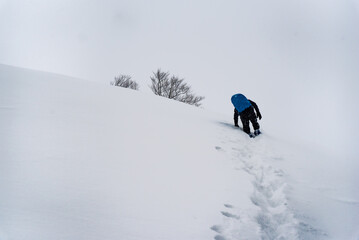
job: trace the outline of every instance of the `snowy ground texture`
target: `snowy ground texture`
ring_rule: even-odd
[[[263,135],[251,140],[239,129],[233,127],[231,116],[221,116],[204,110],[156,96],[121,88],[102,85],[58,75],[0,65],[0,240],[63,240],[94,239],[153,240],[214,239],[219,240],[254,239],[359,239],[359,195],[356,159],[340,159],[280,141],[268,128],[263,128]]]

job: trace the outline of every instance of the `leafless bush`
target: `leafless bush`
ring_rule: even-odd
[[[205,98],[201,96],[196,96],[192,93],[191,88],[188,84],[183,81],[185,80],[175,76],[170,77],[169,72],[162,72],[159,68],[151,78],[152,83],[150,86],[151,90],[157,95],[165,97],[192,105],[199,106],[202,104],[200,102]]]
[[[113,82],[109,83],[112,85],[121,87],[125,88],[129,88],[134,90],[138,90],[139,88],[139,86],[137,82],[133,81],[129,75],[118,75],[120,76],[116,76]]]

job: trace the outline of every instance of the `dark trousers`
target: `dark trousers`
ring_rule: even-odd
[[[259,123],[258,125],[257,117],[254,111],[254,107],[250,107],[246,109],[243,112],[239,113],[235,109],[234,114],[234,121],[237,126],[238,124],[238,117],[239,115],[243,126],[243,131],[247,133],[248,135],[250,132],[250,126],[249,122],[251,122],[253,126],[254,130],[256,130],[260,128]]]

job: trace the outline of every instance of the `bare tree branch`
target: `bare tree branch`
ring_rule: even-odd
[[[125,88],[129,88],[134,90],[138,90],[139,88],[139,86],[137,82],[133,81],[129,75],[118,75],[120,76],[116,76],[113,82],[110,82],[111,85],[117,86]]]
[[[169,74],[168,72],[162,72],[159,68],[156,73],[152,73],[155,75],[151,77],[152,85],[150,86],[152,91],[157,95],[162,96],[164,96],[165,92],[164,92],[167,87],[166,85],[167,85]]]
[[[165,97],[186,103],[191,105],[200,106],[201,104],[200,102],[205,98],[201,96],[195,96],[191,91],[191,87],[186,83],[184,83],[184,79],[180,79],[179,77],[173,76],[169,79],[169,72],[162,72],[159,68],[151,78],[152,84],[150,87],[153,92],[157,95]]]

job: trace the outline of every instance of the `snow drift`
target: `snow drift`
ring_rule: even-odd
[[[332,161],[322,155],[286,145],[270,133],[270,129],[263,129],[264,134],[256,139],[250,139],[241,131],[232,127],[232,117],[223,116],[164,98],[126,89],[102,85],[59,75],[0,65],[0,233],[0,239],[139,239],[218,239],[358,239],[359,199],[353,170],[348,170],[347,165]],[[344,169],[346,173],[337,175],[343,177],[333,179],[331,174]],[[313,167],[308,168],[308,162],[314,163]]]

